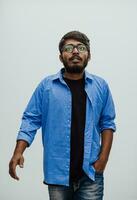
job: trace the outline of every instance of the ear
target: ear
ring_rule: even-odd
[[[63,62],[63,59],[61,53],[59,56],[60,61]]]
[[[88,56],[88,60],[89,62],[91,58],[91,54],[89,54]]]

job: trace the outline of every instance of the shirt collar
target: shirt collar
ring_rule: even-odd
[[[63,78],[63,73],[65,69],[63,67],[57,74],[53,75],[52,79],[53,77],[53,80],[59,79],[62,83],[62,80],[64,83]],[[93,79],[93,75],[89,73],[85,70],[85,81],[89,79],[90,80],[92,81]]]

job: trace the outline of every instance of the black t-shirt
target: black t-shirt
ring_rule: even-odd
[[[82,169],[83,160],[84,146],[84,131],[85,127],[86,107],[86,93],[84,87],[85,89],[85,81],[84,76],[82,79],[76,80],[72,80],[65,78],[64,79],[71,91],[72,95],[72,111],[71,130],[71,143],[70,162],[70,182],[72,181],[76,181],[81,178],[81,177],[84,173]]]

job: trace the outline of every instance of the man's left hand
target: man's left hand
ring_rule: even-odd
[[[105,169],[107,162],[106,160],[98,159],[93,165],[96,171],[97,172],[98,172],[102,173]]]

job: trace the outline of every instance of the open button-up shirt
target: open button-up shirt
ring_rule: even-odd
[[[23,140],[27,141],[30,146],[35,136],[37,130],[41,127],[42,129],[42,139],[44,151],[43,160],[44,177],[44,181],[48,184],[69,185],[70,156],[70,145],[71,123],[71,114],[72,104],[71,93],[69,88],[63,79],[62,72],[63,74],[63,68],[59,73],[47,77],[43,80],[39,84],[33,94],[23,114],[21,126],[16,140]],[[108,129],[116,130],[114,121],[115,117],[115,110],[113,101],[111,93],[109,88],[106,82],[101,78],[97,76],[90,74],[85,70],[85,90],[87,95],[86,104],[86,116],[84,136],[84,148],[83,169],[86,174],[93,180],[95,180],[95,170],[93,164],[98,158],[100,151],[100,137],[103,130]]]

